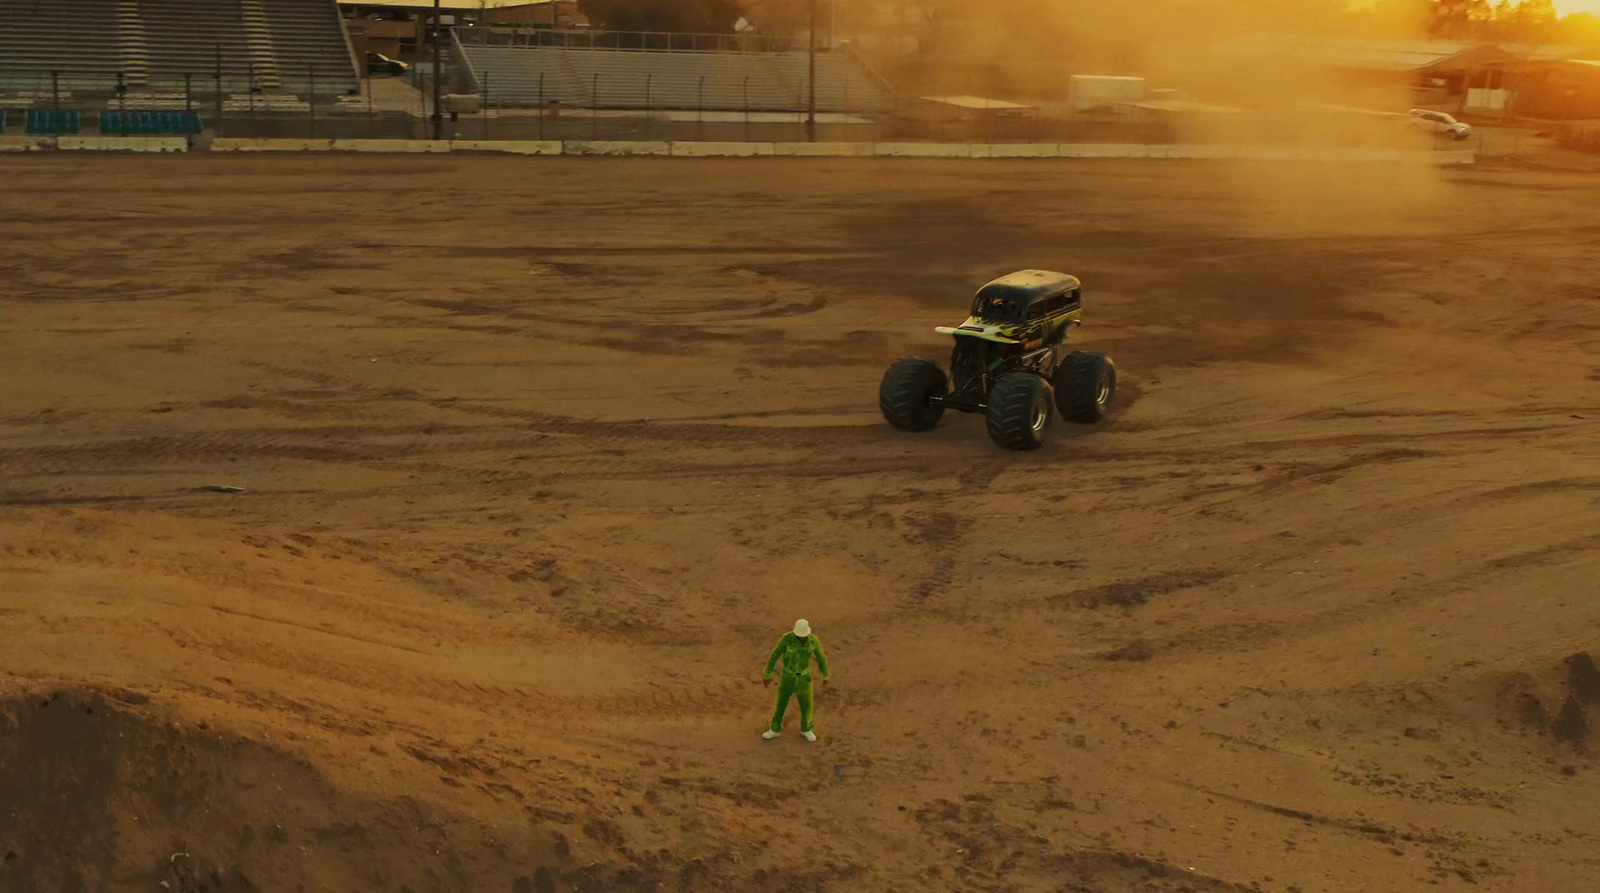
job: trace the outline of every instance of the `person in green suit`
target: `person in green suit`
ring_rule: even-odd
[[[826,656],[816,636],[812,635],[808,622],[802,619],[797,621],[792,632],[783,635],[769,656],[763,676],[763,685],[771,686],[774,669],[782,659],[782,670],[774,713],[769,729],[762,734],[763,739],[770,740],[779,736],[787,706],[792,695],[798,698],[801,714],[801,733],[807,742],[817,741],[813,728],[813,691],[811,673],[811,663],[814,657],[824,683],[830,679],[830,672]]]

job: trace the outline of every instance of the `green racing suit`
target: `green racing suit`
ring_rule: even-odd
[[[823,680],[829,680],[830,674],[826,655],[815,634],[802,638],[791,632],[782,636],[770,655],[765,667],[763,678],[770,679],[781,658],[782,669],[776,703],[770,728],[772,732],[781,732],[783,719],[791,696],[798,697],[801,714],[801,732],[808,732],[813,730],[813,693],[811,673],[811,663],[814,657]]]

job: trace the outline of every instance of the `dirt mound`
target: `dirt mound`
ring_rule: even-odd
[[[302,889],[450,890],[550,889],[564,871],[561,840],[549,837],[542,853],[531,845],[539,836],[523,830],[515,859],[485,860],[463,841],[493,841],[496,830],[437,810],[405,796],[383,803],[339,790],[305,760],[265,743],[203,727],[189,727],[155,716],[143,696],[76,689],[20,696],[0,702],[0,801],[5,807],[0,839],[0,891],[109,891],[113,890],[244,891]]]
[[[266,741],[163,718],[143,694],[73,688],[17,696],[0,702],[0,801],[7,809],[0,827],[0,892],[168,890],[190,893],[254,893],[267,890],[320,889],[542,893],[635,890],[767,889],[801,891],[829,889],[836,868],[791,871],[767,865],[677,857],[668,851],[630,853],[618,824],[592,821],[583,831],[589,840],[630,855],[618,864],[575,864],[571,843],[559,833],[530,827],[493,827],[405,795],[382,801],[340,789],[306,759]],[[914,814],[933,845],[954,847],[958,876],[982,889],[999,889],[1005,876],[1032,876],[1040,883],[1071,876],[1084,889],[1168,891],[1231,891],[1247,889],[1138,855],[1105,850],[1061,849],[1039,834],[996,815],[1002,806],[979,796],[958,804],[938,800]]]

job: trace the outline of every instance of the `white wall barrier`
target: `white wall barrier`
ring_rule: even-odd
[[[972,146],[967,144],[925,143],[875,143],[874,148],[874,156],[881,157],[921,158],[972,158]]]
[[[670,154],[679,157],[743,157],[770,156],[777,153],[773,143],[751,142],[672,142],[670,146]]]
[[[179,136],[151,136],[131,137],[109,136],[58,136],[56,140],[56,147],[62,150],[85,151],[168,152],[188,152],[188,143],[186,138]]]
[[[873,155],[873,144],[865,142],[778,142],[774,144],[775,154],[784,157],[869,157]]]
[[[454,150],[459,151],[486,152],[526,155],[546,155],[553,156],[563,154],[563,143],[557,140],[532,141],[456,140],[452,144]]]
[[[17,137],[0,137],[0,152],[23,152],[40,151],[47,148],[53,148],[53,140],[37,137],[19,136]]]
[[[1215,160],[1222,159],[1231,159],[1236,157],[1236,148],[1229,146],[1209,145],[1154,144],[1146,147],[1147,154],[1139,157],[1168,159]]]
[[[1051,143],[1024,144],[973,144],[969,147],[972,158],[1061,158],[1061,145]]]
[[[1477,156],[1469,150],[1407,152],[1391,149],[1271,146],[1237,147],[1213,145],[1154,144],[1003,143],[991,144],[811,142],[519,141],[468,140],[446,141],[362,139],[343,140],[218,138],[210,142],[211,151],[282,152],[331,151],[400,153],[480,152],[546,156],[794,157],[825,158],[864,157],[907,158],[1038,159],[1168,159],[1396,163],[1408,161],[1449,165],[1474,164]],[[149,151],[184,151],[182,137],[60,137],[61,148]],[[11,137],[0,139],[0,151],[34,151],[55,147],[56,139]]]
[[[407,140],[385,139],[334,139],[331,148],[336,151],[392,153],[446,153],[451,151],[451,142],[447,140]]]
[[[210,147],[211,151],[264,152],[285,152],[328,151],[333,149],[333,139],[260,139],[238,138],[216,138],[211,141]]]
[[[1061,144],[1060,149],[1062,158],[1150,158],[1150,146],[1137,144]]]
[[[594,156],[628,156],[633,155],[656,156],[666,156],[671,154],[671,144],[664,141],[565,141],[563,145],[563,155]]]

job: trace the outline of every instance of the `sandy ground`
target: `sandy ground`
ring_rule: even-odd
[[[1484,168],[1434,172],[1194,163],[942,163],[334,157],[0,158],[0,817],[0,890],[923,891],[1580,891],[1600,888],[1600,768],[1591,752],[1600,678],[1583,653],[1600,648],[1600,337],[1595,174]],[[1061,426],[1038,454],[999,452],[969,415],[922,436],[892,432],[875,413],[878,376],[896,356],[948,352],[931,327],[959,320],[976,284],[1025,266],[1066,269],[1086,281],[1085,345],[1111,352],[1123,374],[1118,414],[1096,427]],[[772,706],[757,677],[775,637],[804,615],[827,647],[837,678],[819,693],[818,743],[758,738]]]

